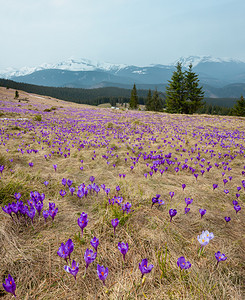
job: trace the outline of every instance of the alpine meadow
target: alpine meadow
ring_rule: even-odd
[[[191,65],[185,72],[179,63],[168,85],[164,100],[157,90],[146,92],[146,107],[140,104],[135,84],[127,103],[105,108],[61,100],[48,95],[41,95],[9,87],[0,87],[0,203],[2,208],[0,212],[0,273],[1,279],[0,298],[5,299],[166,299],[245,299],[244,279],[245,261],[244,209],[245,193],[245,126],[243,97],[238,101],[234,109],[236,115],[211,115],[196,113],[203,105],[203,90]]]

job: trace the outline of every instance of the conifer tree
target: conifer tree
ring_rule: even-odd
[[[151,90],[149,89],[146,101],[146,110],[150,111],[151,109],[152,111],[152,99]]]
[[[167,111],[171,113],[185,113],[187,114],[196,112],[202,105],[202,101],[204,97],[204,93],[202,89],[199,85],[199,81],[198,76],[192,70],[192,64],[190,64],[189,69],[183,73],[182,69],[182,65],[179,61],[173,74],[171,80],[166,88],[166,99]]]
[[[152,110],[155,111],[161,111],[162,109],[161,98],[160,100],[159,94],[157,90],[155,90],[153,94],[152,101]]]
[[[130,102],[129,103],[129,107],[132,109],[137,109],[138,105],[138,98],[137,93],[136,86],[135,83],[131,92]]]
[[[201,86],[200,88],[199,86],[199,82],[198,75],[193,72],[192,69],[192,64],[190,64],[188,69],[185,74],[185,80],[186,98],[186,102],[185,106],[184,113],[189,113],[191,114],[195,112],[203,105],[202,101],[204,97],[204,93]]]
[[[238,100],[237,101],[235,105],[233,110],[233,114],[237,116],[245,116],[245,100],[243,96],[241,95],[240,99]]]
[[[167,111],[171,113],[183,113],[184,108],[185,104],[185,78],[184,73],[182,70],[182,66],[180,62],[178,62],[176,67],[176,71],[174,71],[171,80],[170,79],[169,84],[166,88],[166,99]]]

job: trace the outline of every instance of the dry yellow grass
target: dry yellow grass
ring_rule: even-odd
[[[38,191],[45,194],[44,206],[46,210],[49,201],[55,202],[59,210],[54,222],[34,219],[34,226],[26,226],[24,222],[14,223],[8,215],[0,210],[0,273],[2,281],[11,273],[17,285],[16,294],[21,299],[244,299],[245,242],[244,227],[244,190],[242,186],[239,203],[243,209],[236,215],[232,203],[243,178],[244,154],[237,154],[240,148],[235,145],[236,141],[245,147],[245,122],[244,118],[225,117],[170,115],[158,113],[115,111],[90,107],[26,93],[19,91],[21,102],[14,99],[14,90],[0,88],[0,110],[3,114],[0,118],[17,118],[26,117],[29,121],[0,120],[1,137],[0,154],[0,165],[6,165],[0,180],[0,202],[5,204],[14,201],[14,192],[20,192],[26,197],[21,200],[27,200],[30,191]],[[72,179],[76,188],[83,182],[88,186],[90,176],[94,176],[96,184],[111,188],[110,198],[117,194],[115,189],[118,184],[121,188],[120,193],[124,200],[132,203],[133,213],[123,216],[117,207],[108,205],[108,198],[104,192],[79,199],[68,192],[63,199],[58,192],[64,188],[61,183],[62,178]],[[191,171],[181,169],[176,173],[174,169],[176,165],[167,165],[169,169],[161,175],[159,171],[145,178],[143,174],[152,171],[145,165],[153,163],[140,157],[133,170],[129,168],[134,164],[130,157],[137,157],[140,152],[156,151],[159,155],[161,150],[163,155],[172,152],[172,157],[183,163],[188,158],[187,164],[195,168],[199,175],[197,181]],[[64,271],[65,261],[57,255],[61,242],[65,243],[69,238],[73,240],[75,247],[71,257],[81,264],[76,283],[72,276]],[[84,253],[87,248],[91,248],[90,241],[93,236],[98,237],[100,242],[97,258],[89,267],[85,279],[83,275],[85,267]],[[198,256],[197,252],[200,247],[197,237],[203,230],[208,230],[214,233],[215,238],[207,245],[203,256]],[[138,264],[145,257],[154,267],[142,284]],[[78,235],[80,229],[77,224],[77,219],[83,211],[88,214],[89,222],[82,240]],[[96,263],[109,267],[109,274],[104,288],[96,273]],[[176,263],[179,256],[184,256],[193,265],[182,277]],[[129,246],[125,264],[117,247],[119,241],[127,242]],[[166,204],[160,208],[154,205],[151,210],[151,198],[159,193]],[[216,260],[214,255],[219,250],[229,258],[215,269]],[[184,215],[185,197],[190,197],[194,200],[189,213]],[[119,216],[121,220],[114,236],[110,220]],[[168,208],[176,208],[178,213],[170,224]],[[65,147],[70,147],[70,155],[66,158],[56,153],[61,148],[65,152]],[[238,155],[231,161],[227,157],[218,160],[218,153],[224,154],[229,152],[233,155]],[[76,139],[92,141],[79,151]],[[230,171],[225,171],[226,175],[222,176],[222,161],[229,162]],[[224,192],[223,179],[232,176],[225,187],[231,191],[227,196]],[[200,220],[199,208],[207,208],[207,214]],[[61,141],[68,140],[62,145],[56,144],[52,147],[53,140],[60,137]],[[240,139],[234,139],[232,145],[228,134],[240,134]],[[208,168],[208,160],[213,168],[201,175],[199,170]],[[210,152],[205,153],[205,149],[213,149],[217,155],[210,158]],[[12,298],[1,289],[0,296],[4,299]],[[27,154],[26,149],[39,149],[38,153]],[[232,220],[226,225],[223,216],[231,216]],[[42,122],[34,121],[37,114],[41,114]],[[108,146],[97,147],[98,143],[107,141]],[[205,161],[195,160],[198,152]],[[170,191],[176,192],[171,201],[169,195]],[[222,148],[222,143],[232,146],[228,149]],[[213,191],[213,183],[219,184],[219,188]],[[45,188],[43,181],[49,180],[49,185]],[[26,152],[22,155],[18,148],[23,148]],[[108,165],[102,155],[108,155]],[[54,173],[53,164],[57,164],[57,171]],[[57,108],[47,112],[43,111],[52,107]],[[218,143],[214,145],[209,143],[213,139]],[[123,173],[127,176],[123,179],[118,176]],[[186,189],[182,190],[182,183],[186,183]],[[220,164],[219,168],[215,167],[216,161]],[[21,109],[13,112],[12,107]],[[33,162],[34,166],[30,167],[28,162]],[[166,163],[158,168],[166,168]],[[199,163],[203,163],[205,167],[201,168]],[[140,142],[143,149],[138,149]],[[184,147],[186,152],[180,151]],[[84,169],[80,170],[82,164]]]

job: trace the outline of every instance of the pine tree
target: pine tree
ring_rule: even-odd
[[[166,88],[166,101],[167,111],[171,113],[183,113],[184,108],[185,104],[185,78],[184,73],[182,70],[182,66],[180,62],[178,62],[176,68],[177,70],[173,72],[173,74],[168,86]]]
[[[146,110],[150,111],[151,109],[152,111],[152,99],[151,90],[149,89],[146,101]]]
[[[235,105],[233,110],[233,114],[237,116],[245,116],[245,100],[243,96],[241,95],[240,99],[238,100],[237,101]]]
[[[161,98],[160,100],[159,94],[157,90],[155,90],[153,94],[152,101],[152,110],[155,111],[161,111],[162,109]]]
[[[192,64],[190,64],[188,70],[185,74],[185,85],[186,93],[185,106],[184,113],[189,113],[191,114],[195,112],[203,105],[202,101],[204,97],[204,93],[201,86],[200,88],[199,86],[199,82],[198,75],[193,72],[192,69]]]
[[[131,92],[130,102],[129,103],[129,107],[132,109],[137,109],[138,105],[138,99],[137,92],[135,84],[134,84],[133,88]]]

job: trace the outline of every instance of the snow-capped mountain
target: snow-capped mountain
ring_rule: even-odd
[[[188,68],[191,63],[193,67],[194,68],[200,64],[207,63],[239,63],[243,63],[242,61],[230,58],[217,58],[210,56],[190,56],[186,58],[185,57],[181,57],[172,64],[175,65],[179,62],[183,65],[181,66]]]
[[[99,62],[81,58],[82,59],[75,59],[71,58],[67,60],[60,62],[56,64],[49,64],[45,63],[39,66],[35,67],[24,67],[20,69],[9,68],[5,70],[1,71],[0,69],[0,77],[8,79],[15,77],[28,75],[38,71],[50,69],[64,70],[71,71],[111,71],[116,72],[121,69],[127,67],[127,65],[121,64],[114,64],[103,62]]]
[[[98,87],[111,87],[109,86],[131,88],[134,83],[143,88],[158,88],[167,84],[176,68],[177,62],[181,62],[184,70],[192,63],[194,72],[199,76],[200,83],[205,86],[208,85],[217,88],[221,88],[229,84],[240,83],[245,84],[245,63],[238,60],[227,58],[214,58],[210,56],[191,56],[186,58],[182,57],[173,63],[168,65],[154,64],[146,66],[139,66],[119,64],[103,63],[86,59],[77,59],[71,58],[65,61],[60,62],[56,64],[43,64],[39,66],[30,68],[26,67],[19,70],[12,69],[8,69],[4,71],[0,71],[0,78],[4,78],[13,80],[19,82],[38,85],[60,87],[93,88]]]

